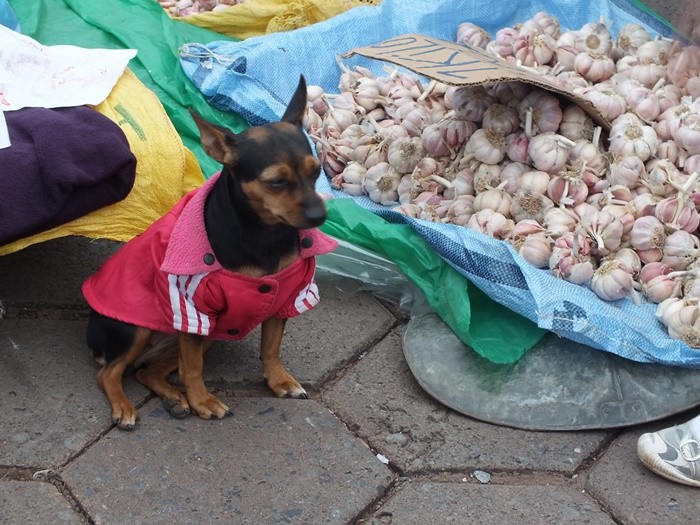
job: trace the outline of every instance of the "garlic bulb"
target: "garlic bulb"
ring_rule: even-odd
[[[612,301],[620,299],[634,292],[632,276],[619,261],[613,259],[603,261],[599,268],[594,272],[590,282],[591,290],[604,300],[608,301]]]
[[[574,70],[585,78],[591,82],[598,82],[609,79],[615,72],[615,65],[611,58],[606,55],[588,51],[577,54],[574,60]]]
[[[656,315],[659,320],[667,326],[670,337],[681,340],[692,348],[700,348],[700,308],[698,308],[698,297],[692,297],[683,299],[672,297],[660,303],[657,309]]]
[[[575,284],[583,284],[587,282],[592,278],[595,268],[594,262],[590,256],[590,247],[585,236],[569,232],[558,238],[555,242],[549,262],[549,266],[552,271],[553,275],[564,279]]]
[[[610,143],[610,151],[624,156],[629,156],[633,155],[638,157],[643,161],[647,160],[656,153],[658,146],[660,142],[655,131],[652,127],[644,125],[639,120],[639,123],[628,124],[614,130],[611,128]],[[613,121],[613,126],[619,120]]]
[[[504,162],[500,177],[501,177],[501,183],[499,186],[511,195],[515,194],[522,186],[522,176],[526,173],[530,171],[531,167],[526,164],[518,162]],[[547,181],[549,180],[549,176],[547,174]],[[545,184],[545,190],[546,188],[546,182]]]
[[[417,137],[400,137],[392,141],[387,150],[387,160],[390,165],[401,174],[410,173],[415,169],[421,159],[424,155],[423,145],[421,139]]]
[[[486,209],[490,209],[510,219],[511,211],[511,196],[503,190],[499,189],[489,189],[476,195],[473,204],[474,211],[477,212]]]
[[[458,25],[456,31],[456,42],[463,45],[484,49],[491,39],[488,33],[482,28],[470,22],[465,22]]]
[[[611,121],[623,114],[627,108],[626,102],[622,96],[617,93],[613,87],[605,82],[602,82],[586,88],[578,88],[574,90],[576,94],[589,101],[596,107],[603,117]]]
[[[540,31],[556,39],[560,34],[560,23],[556,17],[548,13],[541,11],[532,16],[532,20],[538,27]]]
[[[642,176],[646,174],[644,162],[639,157],[631,155],[627,156],[612,153],[610,157],[608,176],[610,183],[614,185],[622,185],[631,188],[635,187]]]
[[[485,112],[494,102],[483,86],[468,86],[459,88],[454,92],[452,104],[457,118],[474,122],[478,122],[482,121]]]
[[[371,199],[376,202],[385,205],[394,205],[398,200],[398,186],[401,178],[399,173],[387,162],[381,162],[367,170],[363,185],[365,190]]]
[[[510,241],[515,249],[524,259],[537,268],[547,268],[552,254],[552,241],[545,233],[539,232],[521,236],[512,236],[512,231]]]
[[[675,270],[686,270],[696,260],[700,254],[700,240],[695,235],[683,230],[678,230],[667,236],[664,245],[661,262],[666,265]]]
[[[533,220],[539,223],[543,223],[548,210],[554,206],[553,201],[542,193],[537,192],[527,189],[520,189],[513,196],[509,211],[515,221],[518,222],[526,220]]]
[[[474,199],[474,195],[462,195],[455,198],[448,208],[447,215],[451,223],[463,226],[466,226],[474,213],[473,205]]]
[[[613,56],[619,59],[624,56],[631,55],[635,55],[639,47],[650,39],[648,32],[641,25],[634,23],[628,23],[620,29],[613,50]]]
[[[559,134],[573,141],[581,139],[592,140],[594,126],[591,117],[580,107],[571,103],[564,109],[558,131]]]
[[[636,250],[641,260],[645,263],[660,261],[663,255],[663,248],[665,244],[666,236],[664,225],[654,216],[644,216],[635,220],[630,235],[631,246]]]
[[[531,137],[539,133],[554,132],[558,129],[562,119],[563,113],[558,100],[555,96],[541,89],[534,89],[519,103],[517,107],[519,114],[521,125],[525,130],[527,135]]]
[[[577,33],[574,42],[574,47],[580,52],[587,52],[603,54],[607,55],[612,50],[612,37],[606,25],[600,22],[592,22],[584,25]]]
[[[550,132],[538,134],[530,140],[528,147],[528,153],[534,167],[538,170],[550,173],[556,173],[563,169],[569,156],[569,150],[575,146],[575,143],[564,137]]]
[[[468,228],[475,230],[495,238],[502,239],[507,238],[514,226],[514,222],[501,214],[490,209],[484,209],[474,213],[469,220],[467,224]]]
[[[506,144],[504,135],[500,133],[480,128],[475,131],[469,139],[466,146],[466,150],[473,153],[474,157],[481,162],[488,164],[497,164],[502,161],[505,156]]]
[[[520,124],[520,119],[517,109],[500,104],[493,104],[485,111],[482,122],[482,128],[504,135],[509,135],[518,129]]]

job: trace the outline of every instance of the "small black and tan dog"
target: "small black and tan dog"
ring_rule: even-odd
[[[121,378],[128,365],[137,368],[136,378],[163,399],[165,407],[174,417],[184,417],[192,411],[204,419],[221,418],[230,412],[228,407],[208,391],[203,380],[203,356],[214,339],[241,339],[261,324],[261,356],[263,375],[272,391],[279,397],[307,398],[305,390],[286,370],[279,359],[285,321],[313,307],[318,301],[318,289],[314,281],[315,255],[333,250],[337,243],[316,229],[326,218],[325,204],[314,188],[320,172],[320,163],[314,156],[300,124],[306,107],[306,86],[303,76],[280,122],[252,127],[238,134],[207,122],[193,114],[206,152],[223,165],[223,170],[187,196],[145,232],[120,248],[83,286],[83,294],[93,310],[87,328],[87,343],[102,366],[96,377],[111,405],[113,421],[122,429],[133,429],[138,415],[124,391]],[[185,393],[168,383],[167,376],[178,369]]]

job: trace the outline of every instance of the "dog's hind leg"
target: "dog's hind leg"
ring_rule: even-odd
[[[103,366],[98,372],[97,381],[107,397],[112,409],[112,420],[122,430],[132,430],[136,424],[137,414],[136,409],[127,397],[123,389],[122,376],[125,369],[143,352],[147,345],[150,337],[151,331],[145,328],[137,327],[131,344],[126,351]]]
[[[164,406],[169,413],[174,417],[179,418],[183,418],[189,415],[191,411],[185,395],[174,387],[167,381],[167,377],[178,369],[179,363],[179,353],[177,341],[173,339],[173,344],[169,346],[159,355],[157,360],[145,367],[137,370],[136,374],[137,380],[150,389],[157,395],[162,398]]]
[[[301,385],[284,367],[280,358],[280,351],[286,319],[278,318],[270,318],[262,323],[261,330],[261,358],[264,378],[265,378],[270,389],[274,392],[277,397],[288,397],[305,399],[308,397],[306,391]]]

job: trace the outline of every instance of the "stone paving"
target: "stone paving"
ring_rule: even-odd
[[[0,258],[0,300],[6,312],[0,323],[0,524],[340,524],[430,524],[478,522],[532,524],[590,523],[611,525],[693,524],[700,522],[700,491],[669,482],[647,471],[636,458],[635,445],[639,433],[684,420],[689,414],[631,429],[576,432],[532,432],[487,424],[451,411],[428,396],[414,380],[402,355],[401,338],[409,315],[327,274],[319,277],[322,300],[316,309],[289,323],[284,342],[283,360],[311,394],[308,400],[276,399],[262,382],[255,335],[240,344],[217,344],[207,356],[205,374],[209,387],[233,409],[233,416],[220,421],[204,421],[195,417],[179,420],[169,417],[158,401],[130,375],[124,379],[128,394],[139,408],[139,423],[133,432],[118,431],[110,422],[108,406],[94,379],[97,368],[84,343],[87,308],[80,295],[80,283],[119,246],[115,243],[72,238],[49,242]]]

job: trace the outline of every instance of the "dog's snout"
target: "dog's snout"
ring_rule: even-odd
[[[325,221],[326,217],[326,213],[325,206],[321,203],[316,203],[305,208],[304,216],[306,221],[309,225],[309,227],[315,227],[321,225]]]

